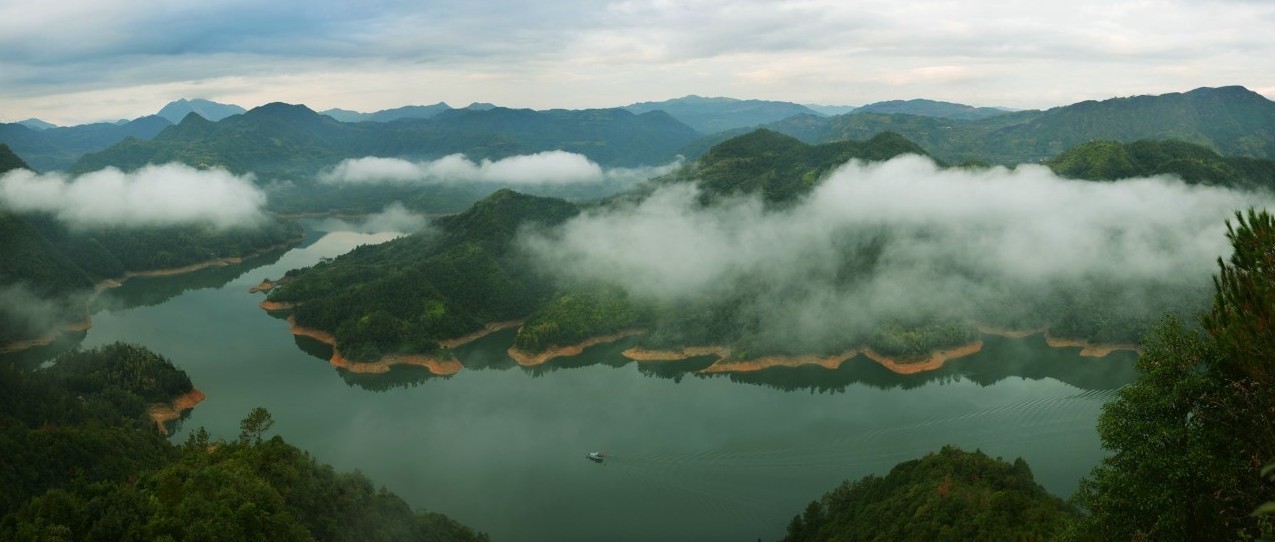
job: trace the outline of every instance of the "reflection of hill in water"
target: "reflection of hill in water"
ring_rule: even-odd
[[[882,389],[902,388],[909,389],[931,384],[967,380],[987,387],[1009,378],[1042,379],[1051,378],[1082,389],[1097,390],[1117,388],[1132,381],[1135,376],[1133,360],[1137,356],[1130,352],[1115,352],[1099,359],[1078,356],[1079,348],[1055,348],[1047,346],[1042,336],[1017,339],[983,336],[984,348],[977,354],[947,362],[939,369],[912,375],[897,374],[862,356],[858,356],[844,363],[835,371],[815,366],[793,368],[779,367],[754,372],[695,375],[702,378],[724,377],[736,382],[766,386],[789,391],[808,390],[812,392],[843,392],[852,385],[860,384]],[[672,368],[658,371],[649,364],[641,364],[640,370],[647,375],[671,378]]]
[[[388,373],[378,374],[369,374],[355,373],[339,368],[334,368],[337,374],[351,387],[357,387],[371,391],[386,391],[396,388],[408,388],[415,387],[431,379],[444,379],[450,377],[434,375],[428,369],[417,366],[394,366]],[[332,354],[332,348],[326,344],[310,337],[294,335],[294,340],[299,349],[311,356],[326,363],[330,361]]]
[[[275,263],[289,250],[294,247],[290,246],[247,258],[241,263],[222,266],[214,266],[183,274],[152,277],[138,276],[124,281],[121,286],[105,290],[93,303],[90,312],[95,312],[106,309],[118,310],[159,305],[188,291],[220,288],[244,274],[254,269]]]
[[[33,370],[39,367],[45,362],[69,350],[78,346],[87,335],[88,331],[79,331],[77,332],[63,332],[51,343],[47,345],[37,346],[20,351],[0,354],[0,364],[17,368],[24,371]]]
[[[554,359],[540,366],[521,367],[505,353],[517,331],[505,329],[454,350],[467,370],[507,370],[519,368],[533,377],[541,377],[556,371],[595,366],[622,367],[633,364],[642,375],[679,382],[689,376],[697,378],[727,378],[732,381],[790,391],[840,393],[855,385],[864,385],[880,389],[912,389],[935,383],[971,381],[987,387],[1010,378],[1053,379],[1085,390],[1105,390],[1117,388],[1132,381],[1135,375],[1133,364],[1136,355],[1130,352],[1116,352],[1101,358],[1080,357],[1078,348],[1055,348],[1047,346],[1042,336],[1014,339],[984,335],[984,348],[977,354],[948,362],[938,370],[911,375],[899,375],[862,356],[854,357],[833,371],[817,366],[771,368],[754,372],[703,374],[698,372],[715,362],[712,356],[665,362],[634,362],[620,354],[636,340],[628,339],[589,348],[581,355]],[[415,386],[427,380],[439,377],[420,367],[400,366],[385,374],[360,374],[342,370],[337,371],[349,385],[376,391]],[[331,357],[331,347],[307,337],[295,336],[299,349],[326,363]]]

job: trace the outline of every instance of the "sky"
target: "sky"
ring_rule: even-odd
[[[890,99],[928,98],[982,106],[1045,108],[1091,99],[1185,91],[1204,86],[1242,85],[1274,98],[1275,2],[1264,0],[982,0],[638,1],[381,0],[345,3],[289,0],[272,1],[6,0],[0,9],[0,122],[36,117],[61,126],[155,114],[167,102],[181,98],[203,98],[250,108],[270,102],[304,103],[317,110],[337,107],[365,112],[444,101],[458,108],[475,101],[538,109],[610,107],[691,95],[777,100],[828,105],[858,105]]]

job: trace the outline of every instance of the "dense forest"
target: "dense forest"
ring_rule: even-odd
[[[1040,540],[1056,538],[1078,514],[1075,509],[1037,484],[1028,465],[1020,458],[1011,463],[985,455],[981,451],[965,452],[949,446],[920,459],[899,463],[884,477],[871,475],[854,482],[848,481],[809,504],[803,513],[792,518],[782,542],[809,542],[843,540]]]
[[[92,350],[69,352],[53,360],[48,369],[24,370],[0,365],[0,453],[5,468],[0,471],[0,540],[248,540],[267,536],[273,540],[396,540],[462,541],[485,540],[484,536],[440,514],[412,510],[402,499],[374,485],[361,474],[338,473],[276,436],[265,438],[273,422],[265,409],[255,409],[243,420],[238,440],[213,439],[202,429],[192,432],[184,445],[174,445],[161,438],[146,414],[149,406],[193,389],[187,376],[165,359],[141,347],[117,343]]]
[[[431,352],[437,349],[439,340],[456,337],[482,328],[488,322],[521,319],[551,298],[553,291],[547,282],[530,271],[509,247],[519,228],[535,225],[546,227],[558,224],[579,212],[575,206],[560,200],[523,195],[502,189],[465,212],[440,218],[436,229],[373,246],[361,246],[347,254],[308,268],[289,271],[282,286],[269,293],[270,301],[301,304],[294,310],[297,324],[333,332],[345,357],[358,361],[374,361],[385,354]]]
[[[1275,160],[1235,156],[1223,156],[1205,146],[1179,141],[1163,141],[1142,140],[1129,143],[1114,141],[1092,141],[1070,149],[1043,163],[1061,176],[1091,180],[1112,180],[1159,175],[1173,175],[1188,183],[1214,185],[1253,189],[1275,189]]]

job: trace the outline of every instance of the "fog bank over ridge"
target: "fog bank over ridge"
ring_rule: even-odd
[[[319,174],[319,181],[328,184],[410,184],[466,182],[502,183],[514,186],[536,184],[581,184],[609,182],[630,184],[673,171],[681,162],[660,166],[636,168],[603,168],[583,155],[559,150],[519,155],[496,160],[484,159],[476,162],[461,154],[453,154],[435,160],[415,162],[396,158],[368,157],[345,160]]]
[[[202,170],[175,163],[160,165],[149,165],[132,172],[109,168],[77,176],[55,173],[38,174],[27,170],[13,170],[0,177],[0,205],[19,212],[48,212],[72,227],[118,226],[140,227],[206,223],[219,228],[253,226],[262,221],[266,195],[254,185],[252,175],[239,176],[221,169]]]
[[[1206,289],[1217,257],[1228,253],[1224,222],[1237,210],[1271,203],[1271,197],[1222,188],[1187,185],[1175,178],[1159,177],[1102,182],[1063,179],[1041,165],[979,170],[941,169],[927,158],[909,155],[878,163],[851,162],[834,171],[809,196],[791,207],[769,211],[755,198],[735,198],[707,207],[698,204],[698,188],[687,183],[661,188],[640,203],[589,210],[554,232],[523,235],[521,246],[543,272],[564,280],[617,284],[638,299],[669,304],[732,294],[746,287],[757,306],[745,307],[770,330],[817,343],[848,328],[870,329],[881,321],[924,314],[945,317],[975,317],[988,308],[1043,300],[1059,286],[1097,279],[1107,284],[1128,285],[1129,304],[1136,304],[1135,288],[1177,287]]]

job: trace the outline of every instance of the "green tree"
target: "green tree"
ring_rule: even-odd
[[[264,407],[256,407],[249,414],[240,424],[241,430],[239,442],[243,444],[253,443],[258,445],[262,440],[262,436],[274,423],[272,416]]]
[[[1164,323],[1144,343],[1144,352],[1137,363],[1139,375],[1134,383],[1122,389],[1117,400],[1105,406],[1099,422],[1099,435],[1110,454],[1083,482],[1074,500],[1092,513],[1072,533],[1077,538],[1183,540],[1234,539],[1270,534],[1269,522],[1251,513],[1272,495],[1272,485],[1261,476],[1260,467],[1275,456],[1275,392],[1271,386],[1271,367],[1275,334],[1270,318],[1275,302],[1275,221],[1268,213],[1252,211],[1237,215],[1236,225],[1228,224],[1228,236],[1235,251],[1228,261],[1219,260],[1220,272],[1215,281],[1215,302],[1212,311],[1203,318],[1203,334],[1172,319]]]

